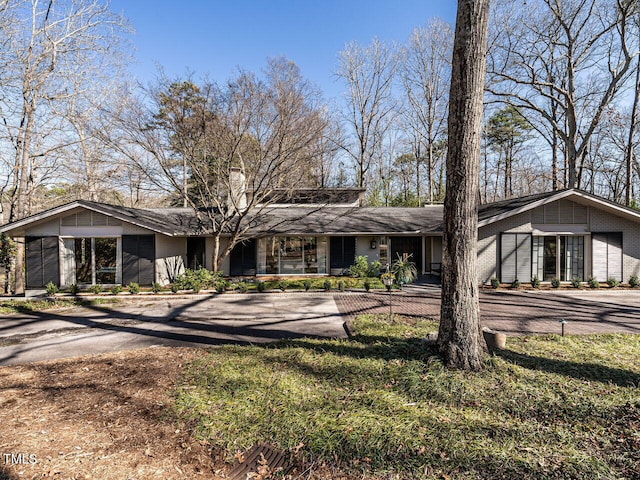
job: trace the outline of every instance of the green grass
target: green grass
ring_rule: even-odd
[[[30,313],[63,308],[67,308],[77,306],[82,306],[118,303],[118,299],[98,298],[90,300],[86,300],[73,298],[50,298],[52,299],[30,300],[8,300],[0,301],[0,313],[8,314],[9,313]]]
[[[300,446],[306,462],[325,462],[361,478],[363,470],[381,479],[393,474],[401,478],[519,478],[523,479],[568,478],[633,478],[640,470],[640,335],[553,336],[509,338],[507,351],[496,357],[487,357],[481,374],[447,370],[431,346],[422,340],[427,332],[437,329],[432,322],[416,319],[398,319],[397,323],[387,323],[384,317],[362,316],[355,323],[356,336],[349,340],[295,340],[264,347],[228,346],[208,352],[187,367],[183,385],[176,390],[176,414],[191,425],[197,436],[232,453],[264,440],[286,449]]]

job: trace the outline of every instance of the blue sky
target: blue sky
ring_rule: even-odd
[[[211,79],[221,82],[228,78],[238,66],[251,71],[259,71],[265,64],[266,58],[283,55],[297,63],[304,76],[319,86],[327,97],[334,97],[340,94],[343,88],[335,78],[338,53],[349,40],[365,44],[375,36],[384,41],[403,43],[414,28],[437,16],[453,24],[457,2],[453,0],[269,0],[206,1],[202,0],[111,0],[111,8],[129,19],[136,31],[133,40],[137,64],[131,66],[131,72],[141,81],[151,80],[157,72],[156,65],[161,65],[170,77],[180,76],[191,70],[198,76],[208,74]]]

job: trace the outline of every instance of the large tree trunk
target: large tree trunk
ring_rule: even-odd
[[[444,238],[441,316],[438,340],[438,346],[448,366],[468,370],[480,370],[482,366],[482,352],[478,291],[477,262],[477,219],[483,90],[486,64],[486,46],[489,5],[489,0],[459,0],[458,5],[454,46],[448,129],[447,180],[444,213]]]

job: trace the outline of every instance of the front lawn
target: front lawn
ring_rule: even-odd
[[[389,324],[384,316],[362,316],[354,324],[356,335],[350,340],[296,340],[263,347],[228,346],[203,353],[188,365],[183,383],[175,391],[177,417],[188,422],[196,436],[227,451],[228,457],[261,441],[297,451],[305,466],[362,478],[363,472],[376,478],[452,478],[461,479],[494,478],[633,478],[640,470],[640,335],[598,335],[567,337],[551,336],[509,338],[507,352],[487,359],[484,371],[478,374],[447,370],[423,337],[437,325],[425,320],[405,318]]]

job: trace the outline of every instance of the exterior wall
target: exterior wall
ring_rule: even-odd
[[[360,236],[356,238],[356,256],[364,256],[368,258],[368,262],[378,261],[380,260],[379,243],[379,237],[369,236]],[[376,240],[376,249],[371,249],[370,246],[372,240]]]
[[[478,235],[478,281],[481,283],[488,283],[492,277],[499,277],[500,253],[498,249],[498,242],[499,234],[503,232],[518,233],[528,233],[532,231],[531,218],[531,210],[509,218],[495,222],[489,225],[479,228]]]
[[[635,275],[640,276],[640,225],[634,222],[594,208],[590,208],[589,221],[589,230],[592,232],[622,232],[623,263],[622,281],[627,282],[630,276]]]
[[[167,285],[173,281],[177,275],[184,272],[184,268],[186,256],[186,237],[170,237],[160,234],[155,234],[156,247],[155,272],[156,281],[162,285]]]
[[[44,223],[30,227],[25,230],[26,234],[25,236],[56,236],[60,235],[60,219],[56,217],[56,219],[48,221]]]

